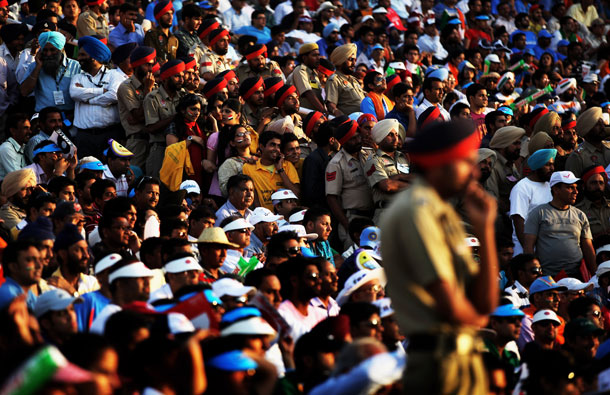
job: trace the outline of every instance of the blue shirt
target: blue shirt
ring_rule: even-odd
[[[398,111],[394,109],[392,110],[386,114],[385,119],[397,119],[401,125],[406,129],[404,130],[408,130],[409,124],[409,117],[405,114],[402,112]]]
[[[328,54],[327,50],[328,48],[328,44],[324,38],[322,38],[315,43],[318,44],[320,55],[322,57],[327,57],[328,59]],[[344,41],[341,39],[335,43],[335,46],[340,46],[344,44]]]
[[[18,296],[24,293],[23,289],[16,281],[9,277],[7,277],[4,283],[0,288],[0,309],[4,309]],[[26,300],[27,305],[29,310],[33,311],[37,296],[30,291],[29,290]]]
[[[368,45],[365,49],[365,44],[360,40],[359,40],[355,43],[357,47],[357,56],[361,56],[360,55],[364,50],[365,55],[369,58],[370,58],[372,51],[373,45]]]
[[[143,45],[144,36],[145,34],[141,25],[139,24],[135,24],[135,32],[127,32],[125,27],[121,23],[117,26],[110,32],[108,40],[110,44],[116,48],[124,44],[134,42],[138,44],[139,46]]]
[[[334,265],[335,265],[333,254],[333,252],[328,241],[315,241],[310,243],[311,249],[315,255],[322,257]]]
[[[511,43],[513,40],[514,35],[518,33],[522,33],[525,34],[526,40],[526,48],[534,48],[537,44],[537,37],[535,33],[531,31],[527,30],[522,30],[516,29],[510,36]]]
[[[367,96],[362,101],[360,106],[360,110],[362,113],[374,115],[377,118],[377,114],[375,110],[375,107],[371,98]],[[384,111],[384,115],[388,113],[388,108],[386,102],[382,98],[382,103]]]
[[[35,111],[40,112],[43,108],[52,106],[57,107],[63,111],[70,110],[74,110],[74,102],[71,97],[69,91],[72,76],[80,73],[81,69],[80,65],[76,60],[70,59],[64,56],[62,66],[55,77],[50,76],[41,70],[33,92],[36,100]],[[32,62],[28,67],[22,78],[19,82],[21,84],[26,80],[36,67],[36,62]],[[62,91],[63,95],[64,105],[59,105],[55,104],[54,96],[53,92],[58,90]]]
[[[249,35],[253,36],[257,38],[257,44],[267,44],[271,39],[270,29],[265,26],[262,30],[258,29],[251,25],[247,25],[249,26],[244,26],[239,29],[235,32],[240,35]]]
[[[77,317],[78,329],[79,332],[88,332],[90,325],[96,317],[111,301],[103,295],[100,290],[87,293],[81,295],[83,302],[74,304],[74,309]]]

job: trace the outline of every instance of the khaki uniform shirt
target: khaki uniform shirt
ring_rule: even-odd
[[[319,100],[321,104],[324,102],[322,95],[322,86],[319,80],[317,72],[304,64],[301,64],[295,68],[291,76],[293,80],[293,84],[299,93],[301,107],[311,109],[315,109],[313,105],[302,95],[308,91],[312,90]]]
[[[252,128],[256,129],[261,119],[261,110],[263,109],[257,109],[259,110],[255,111],[246,103],[243,107],[243,112],[246,117],[247,122]]]
[[[207,46],[201,42],[196,46],[196,47],[191,50],[193,56],[197,62],[198,65],[200,65],[204,56],[205,55],[209,55],[207,54],[212,53],[212,50]]]
[[[326,101],[335,104],[340,111],[346,115],[360,111],[360,104],[366,95],[359,82],[355,77],[346,75],[338,71],[331,75],[328,79],[325,86],[326,96]]]
[[[395,195],[382,192],[377,186],[378,183],[395,175],[408,172],[409,161],[403,153],[399,151],[395,151],[394,157],[390,156],[382,150],[378,149],[375,155],[368,158],[364,165],[364,170],[370,186],[373,192],[373,199],[376,204],[383,202],[386,203]]]
[[[144,108],[145,122],[146,126],[154,124],[160,120],[166,119],[175,115],[177,106],[181,98],[184,94],[184,91],[180,91],[171,99],[162,85],[159,88],[152,91],[144,98]],[[150,143],[165,143],[165,132],[161,132],[156,134],[151,134],[150,139]]]
[[[416,178],[409,188],[399,193],[393,204],[385,211],[380,224],[382,239],[384,263],[388,280],[388,288],[399,293],[393,297],[394,306],[399,324],[406,335],[454,332],[462,329],[440,317],[437,308],[437,303],[425,287],[441,280],[446,281],[464,292],[469,282],[478,271],[478,266],[473,259],[470,251],[465,242],[466,235],[460,219],[450,204],[442,199],[435,190],[421,178]]]
[[[284,80],[284,76],[277,62],[272,60],[268,60],[263,70],[259,73],[252,71],[247,63],[241,64],[234,70],[239,81],[242,82],[247,78],[260,76],[264,79],[270,77],[282,77]]]
[[[22,221],[26,216],[25,210],[21,209],[9,202],[0,207],[0,219],[5,220],[1,225],[6,231],[10,232],[12,228]]]
[[[594,205],[589,199],[585,198],[574,207],[579,209],[585,213],[589,221],[591,232],[594,238],[604,234],[610,234],[610,203],[604,197],[601,206]]]
[[[348,153],[342,148],[330,161],[326,168],[325,179],[325,187],[326,195],[335,195],[339,197],[344,210],[371,210],[373,207],[372,190],[364,176],[363,165],[363,153],[360,154],[360,158],[356,158]]]
[[[200,63],[200,75],[202,75],[209,72],[215,75],[224,71],[231,69],[230,62],[223,56],[217,54],[212,51],[203,54]]]
[[[93,35],[99,35],[103,37],[108,38],[109,34],[109,28],[106,20],[103,15],[98,16],[97,14],[90,10],[87,10],[79,15],[77,22],[77,31],[78,37],[81,37]]]
[[[117,92],[119,115],[121,123],[126,132],[126,136],[129,136],[141,132],[145,127],[144,123],[136,124],[130,124],[128,121],[131,111],[142,107],[145,97],[143,87],[141,83],[134,74],[120,85]]]
[[[587,141],[583,141],[577,149],[569,155],[566,162],[565,169],[574,173],[576,177],[581,177],[583,170],[590,166],[599,165],[605,168],[610,164],[610,149],[607,145],[603,144],[601,149],[598,149]]]
[[[521,177],[517,168],[514,164],[510,167],[507,166],[507,159],[496,151],[497,159],[493,167],[489,178],[486,180],[484,188],[493,196],[498,200],[498,207],[501,213],[505,213],[509,211],[510,207],[510,193],[515,184],[518,182]]]
[[[161,27],[156,27],[147,32],[144,38],[144,45],[154,48],[156,51],[156,57],[159,63],[162,64],[170,60],[176,59],[176,54],[179,43],[177,38],[170,31],[169,36],[164,33]]]

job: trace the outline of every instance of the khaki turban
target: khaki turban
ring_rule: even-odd
[[[602,117],[603,112],[601,107],[593,107],[583,112],[577,119],[576,130],[578,135],[582,137],[586,136],[589,132],[597,123]]]
[[[512,126],[507,126],[501,128],[496,131],[490,142],[489,147],[493,149],[502,149],[507,147],[514,143],[515,141],[520,139],[525,133],[524,129]]]
[[[558,121],[561,126],[561,118],[559,114],[553,111],[551,111],[541,117],[535,124],[532,132],[532,136],[533,136],[540,132],[545,132],[550,135],[553,127]]]
[[[552,147],[554,144],[553,139],[545,132],[541,131],[531,138],[528,145],[528,155],[532,155],[535,152],[542,149],[550,143]]]
[[[330,56],[330,60],[335,66],[339,66],[346,62],[349,58],[354,57],[355,59],[357,52],[357,45],[349,43],[351,44],[345,44],[340,46],[333,50]]]
[[[24,188],[32,187],[36,186],[37,182],[36,175],[32,169],[23,169],[14,171],[7,174],[3,180],[0,192],[5,197],[9,198],[16,194]]]
[[[398,120],[394,119],[384,119],[376,124],[373,128],[371,132],[373,140],[377,143],[380,143],[384,138],[393,131],[395,131],[399,137],[403,135],[401,128],[404,129],[404,127],[400,124]]]
[[[478,149],[478,161],[481,162],[491,157],[492,159],[492,165],[497,160],[497,156],[496,152],[490,149],[486,148],[482,148]]]

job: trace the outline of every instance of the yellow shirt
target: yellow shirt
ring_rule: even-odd
[[[271,195],[278,190],[286,187],[283,183],[281,175],[277,173],[274,165],[270,171],[267,166],[261,165],[260,160],[253,164],[243,164],[243,174],[250,176],[253,180],[256,196],[260,206],[268,209],[273,210]],[[283,168],[290,181],[294,184],[298,184],[300,181],[296,170],[290,162],[284,160]]]

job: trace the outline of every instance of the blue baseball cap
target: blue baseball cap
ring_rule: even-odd
[[[371,226],[364,229],[361,234],[360,239],[360,247],[369,247],[374,249],[379,246],[380,242],[380,228],[373,226]]]
[[[375,44],[372,48],[372,51],[377,50],[384,50],[384,47],[383,46],[379,44]]]
[[[490,20],[490,17],[488,15],[484,14],[483,15],[479,15],[475,17],[475,20],[479,20],[484,21]]]
[[[533,50],[534,49],[528,48],[526,48],[523,52],[524,55],[527,54],[534,56],[535,56],[535,54]]]
[[[232,323],[239,320],[251,317],[261,317],[261,312],[257,308],[251,307],[241,307],[228,312],[223,315],[221,321],[223,324]]]
[[[449,25],[459,25],[461,24],[461,20],[458,18],[452,18],[454,19],[450,19],[447,23]]]
[[[560,40],[557,44],[557,47],[568,46],[569,46],[570,42],[568,40],[562,39],[564,40]]]
[[[602,103],[601,102],[600,107],[602,107],[602,108],[607,106],[610,105],[610,101],[607,101]]]
[[[207,1],[205,0],[198,3],[199,7],[207,10],[210,9],[215,8]]]
[[[207,363],[210,366],[217,369],[227,371],[244,371],[258,368],[257,362],[247,356],[240,350],[235,350],[233,351],[225,352],[210,359]]]
[[[555,281],[551,276],[544,276],[536,279],[531,285],[529,290],[530,296],[536,293],[548,291],[552,290],[556,290],[560,292],[564,292],[567,291],[567,287],[558,285]]]
[[[514,115],[513,111],[510,107],[502,106],[498,108],[498,112],[499,111],[507,115],[512,116]]]
[[[41,153],[61,152],[63,150],[54,143],[52,143],[44,146],[33,151],[33,155],[35,156]]]
[[[497,307],[490,315],[490,316],[495,317],[512,317],[519,316],[521,317],[525,315],[525,313],[514,305],[512,304],[505,304],[507,305],[502,305]]]
[[[204,295],[205,295],[208,302],[214,305],[222,305],[223,303],[215,294],[212,289],[208,289],[204,290]]]
[[[79,170],[85,170],[102,171],[106,170],[106,167],[101,161],[97,160],[96,161],[92,161],[84,163],[80,165],[79,166]]]
[[[543,29],[544,30],[540,30],[538,34],[538,38],[551,38],[553,37],[547,30]]]

